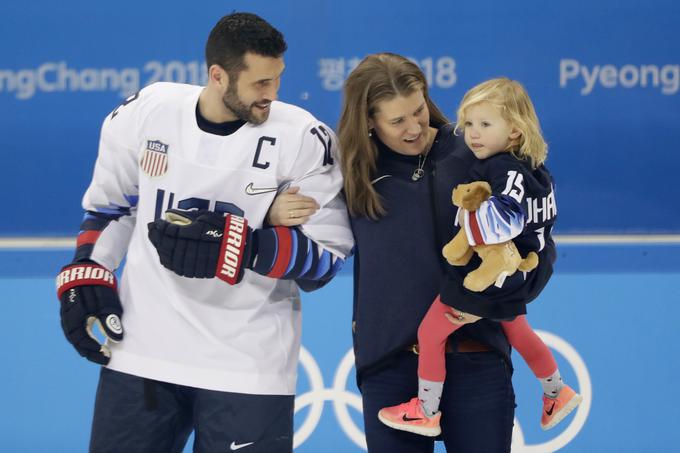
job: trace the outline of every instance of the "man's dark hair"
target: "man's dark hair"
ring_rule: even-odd
[[[220,19],[211,32],[208,38],[205,50],[207,67],[216,64],[220,66],[232,76],[237,75],[245,68],[244,55],[249,52],[264,56],[278,58],[286,51],[287,45],[282,34],[268,22],[253,13],[233,13]]]

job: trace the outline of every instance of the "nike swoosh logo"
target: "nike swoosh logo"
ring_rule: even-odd
[[[402,420],[406,422],[411,421],[422,420],[422,418],[411,418],[406,416],[406,414],[404,414],[402,418]]]
[[[237,444],[234,442],[232,442],[230,446],[230,450],[234,451],[254,444],[255,442],[244,443],[242,444]]]
[[[245,193],[249,195],[256,195],[278,191],[278,187],[268,188],[256,188],[254,187],[252,182],[247,185],[245,189]]]
[[[552,414],[556,403],[554,402],[553,402],[551,407],[550,410],[546,410],[546,414],[549,416],[553,415]]]

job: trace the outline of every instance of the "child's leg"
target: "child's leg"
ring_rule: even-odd
[[[448,336],[460,327],[447,320],[445,313],[456,314],[452,308],[443,304],[438,295],[420,324],[418,331],[419,357],[418,367],[419,387],[418,397],[401,404],[381,409],[378,414],[380,421],[392,428],[428,436],[436,436],[441,433],[439,408],[446,372],[445,355],[445,347]]]
[[[554,357],[548,348],[528,324],[525,316],[518,316],[515,320],[501,323],[505,333],[510,343],[523,357],[541,383],[544,392],[541,425],[544,430],[552,428],[568,415],[582,401],[582,397],[571,388],[563,383]]]
[[[519,352],[527,363],[537,378],[541,379],[548,378],[557,371],[557,364],[552,354],[549,349],[533,330],[526,320],[526,316],[522,315],[517,317],[512,321],[507,321],[501,322],[502,327],[506,335],[511,346]]]
[[[426,415],[432,417],[438,410],[446,374],[445,355],[445,347],[448,336],[460,327],[453,324],[447,320],[444,313],[452,313],[452,308],[442,303],[438,295],[420,324],[418,331],[419,357],[418,371],[419,381],[419,397]]]

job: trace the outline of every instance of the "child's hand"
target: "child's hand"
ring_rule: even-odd
[[[451,313],[445,313],[445,317],[454,325],[461,326],[469,323],[473,323],[483,318],[469,313],[465,313],[459,310],[451,309]]]
[[[276,197],[269,210],[266,219],[269,224],[273,226],[297,226],[306,223],[313,214],[319,209],[319,205],[313,198],[298,194],[300,187],[291,187]]]

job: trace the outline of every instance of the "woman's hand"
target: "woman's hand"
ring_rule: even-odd
[[[453,324],[457,326],[464,326],[462,325],[473,323],[483,318],[469,313],[463,312],[452,308],[450,313],[445,313],[445,317]]]
[[[320,208],[315,199],[299,194],[298,195],[299,187],[290,187],[285,191],[277,195],[268,212],[266,220],[271,226],[286,226],[288,227],[301,225],[307,222],[311,216]]]

